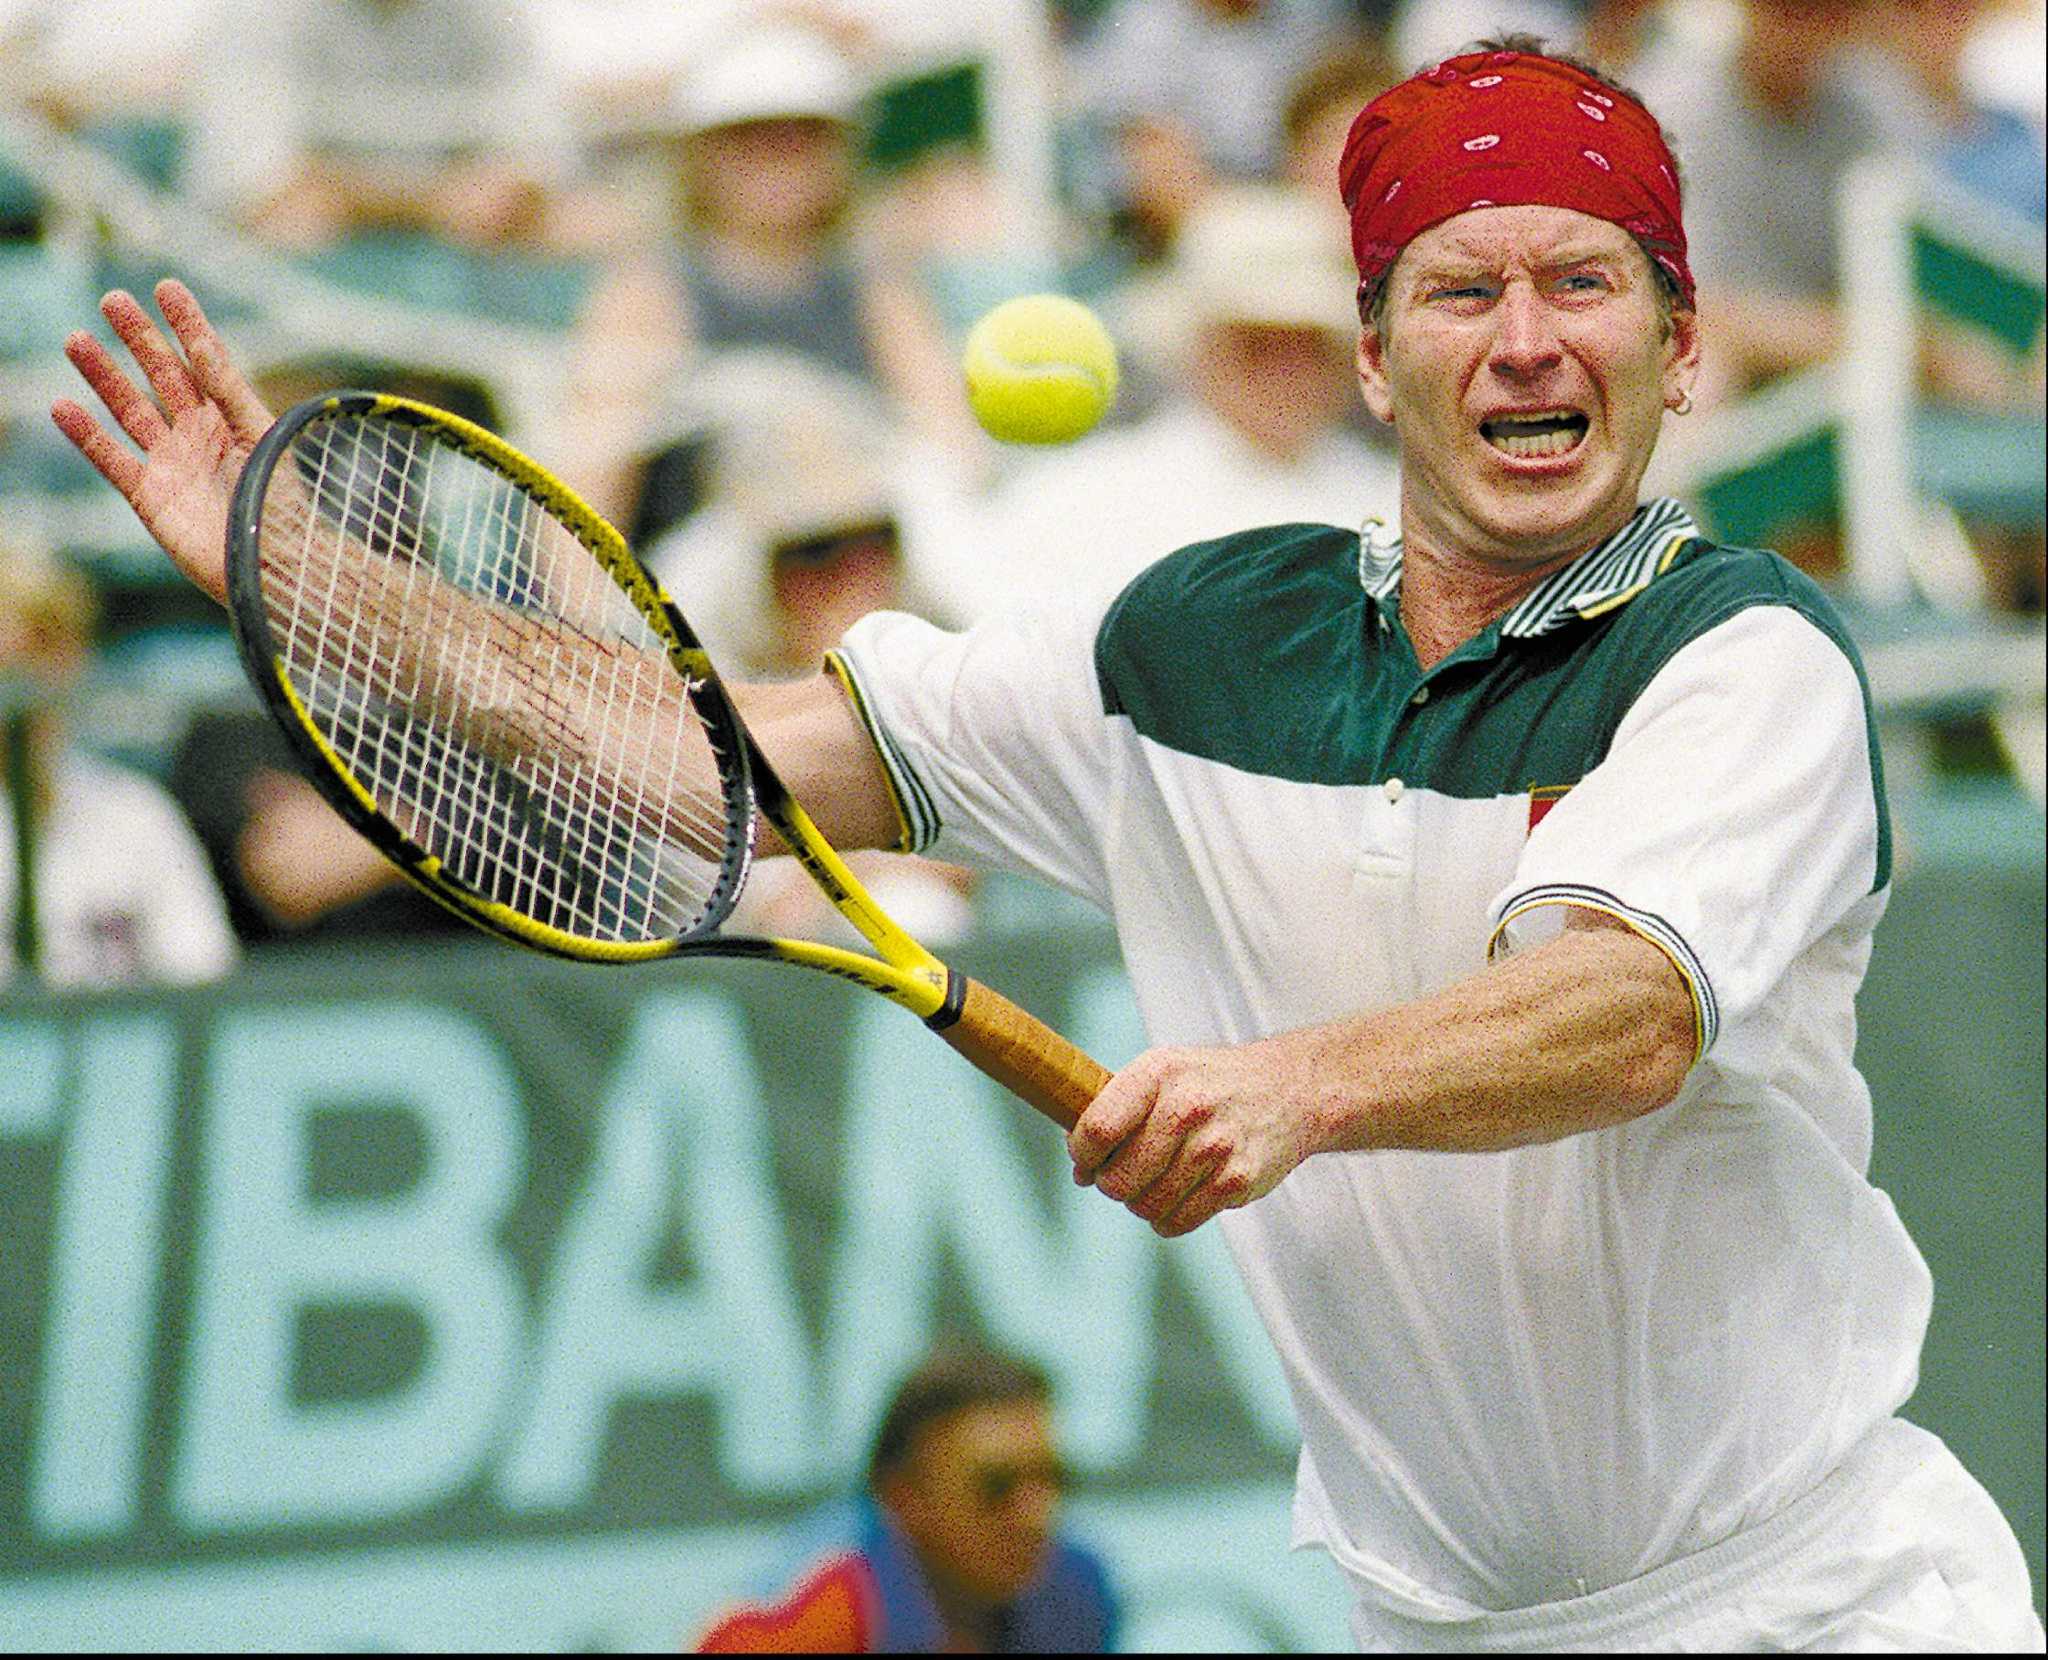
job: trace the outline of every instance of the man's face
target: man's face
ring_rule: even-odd
[[[697,134],[688,141],[698,191],[708,211],[720,225],[755,225],[777,230],[807,230],[826,224],[842,203],[852,183],[852,156],[848,133],[839,123],[819,118],[795,117],[743,121]]]
[[[878,1496],[914,1545],[928,1572],[957,1591],[994,1606],[1012,1601],[1042,1570],[1051,1541],[1062,1482],[1047,1405],[1029,1400],[970,1406],[927,1424],[918,1432],[905,1463],[880,1481]]]
[[[1499,567],[1533,566],[1591,546],[1627,522],[1668,402],[1690,385],[1699,354],[1694,319],[1681,311],[1666,325],[1649,259],[1622,228],[1573,210],[1542,205],[1470,210],[1426,231],[1405,247],[1390,273],[1383,329],[1366,329],[1357,360],[1367,404],[1379,419],[1392,422],[1401,445],[1403,533]]]

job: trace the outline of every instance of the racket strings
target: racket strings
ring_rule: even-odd
[[[455,443],[408,421],[346,413],[310,422],[273,472],[263,501],[262,570],[265,606],[287,678],[331,756],[398,830],[474,892],[559,931],[614,943],[676,937],[709,921],[733,853],[724,781],[713,742],[659,636],[570,529],[533,495]]]

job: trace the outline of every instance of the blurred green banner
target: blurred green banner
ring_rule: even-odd
[[[207,992],[9,1000],[0,1020],[0,1645],[11,1649],[672,1648],[754,1580],[786,1524],[847,1486],[886,1392],[937,1331],[971,1329],[1038,1359],[1054,1376],[1062,1435],[1082,1478],[1071,1515],[1119,1573],[1133,1648],[1283,1649],[1344,1645],[1343,1591],[1326,1563],[1284,1549],[1295,1434],[1278,1372],[1214,1230],[1169,1245],[1067,1176],[1060,1138],[893,1007],[825,978],[748,964],[591,970],[465,942],[265,958]],[[1914,1417],[1943,1433],[2007,1508],[2040,1575],[2042,1431],[2041,875],[2022,858],[2006,870],[1906,870],[1864,1000],[1864,1051],[1878,1100],[1878,1171],[1935,1266],[1937,1311]],[[959,959],[1115,1066],[1142,1046],[1134,1010],[1105,930],[984,939]]]
[[[848,1485],[887,1392],[939,1330],[975,1330],[1039,1360],[1054,1376],[1063,1440],[1084,1481],[1073,1515],[1123,1574],[1135,1640],[1155,1646],[1308,1647],[1341,1640],[1343,1597],[1328,1567],[1284,1551],[1294,1438],[1284,1384],[1214,1232],[1171,1246],[1067,1176],[1061,1139],[896,1008],[821,977],[742,964],[591,970],[460,942],[378,952],[269,957],[206,993],[16,1000],[0,1010],[0,1242],[8,1272],[0,1286],[0,1644],[12,1648],[673,1647],[766,1563],[785,1524]],[[1140,1047],[1136,1018],[1106,935],[986,945],[966,960],[1115,1063]]]

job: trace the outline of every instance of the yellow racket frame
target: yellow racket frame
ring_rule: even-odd
[[[335,392],[308,400],[287,413],[260,443],[237,486],[229,533],[230,608],[246,665],[327,798],[423,892],[470,923],[533,949],[594,964],[636,963],[695,953],[764,958],[824,972],[875,992],[916,1013],[968,1059],[1066,1129],[1110,1076],[1106,1069],[1015,1005],[945,964],[886,915],[782,782],[738,715],[715,667],[669,595],[641,564],[622,535],[565,483],[488,429],[431,405],[387,393]],[[386,817],[308,712],[270,638],[258,556],[264,487],[299,432],[315,420],[349,415],[390,418],[430,429],[523,489],[577,537],[660,640],[710,729],[736,746],[724,784],[732,816],[745,814],[727,891],[696,930],[674,939],[622,942],[586,938],[554,927],[470,889]],[[874,949],[877,956],[810,940],[718,934],[752,860],[754,815],[766,821],[832,904]]]

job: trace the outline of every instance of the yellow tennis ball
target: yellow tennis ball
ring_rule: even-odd
[[[981,426],[999,441],[1052,446],[1076,440],[1096,425],[1114,400],[1119,376],[1116,349],[1107,331],[1088,307],[1063,296],[1046,293],[1018,297],[993,308],[974,325],[965,342],[964,367],[970,407]]]

